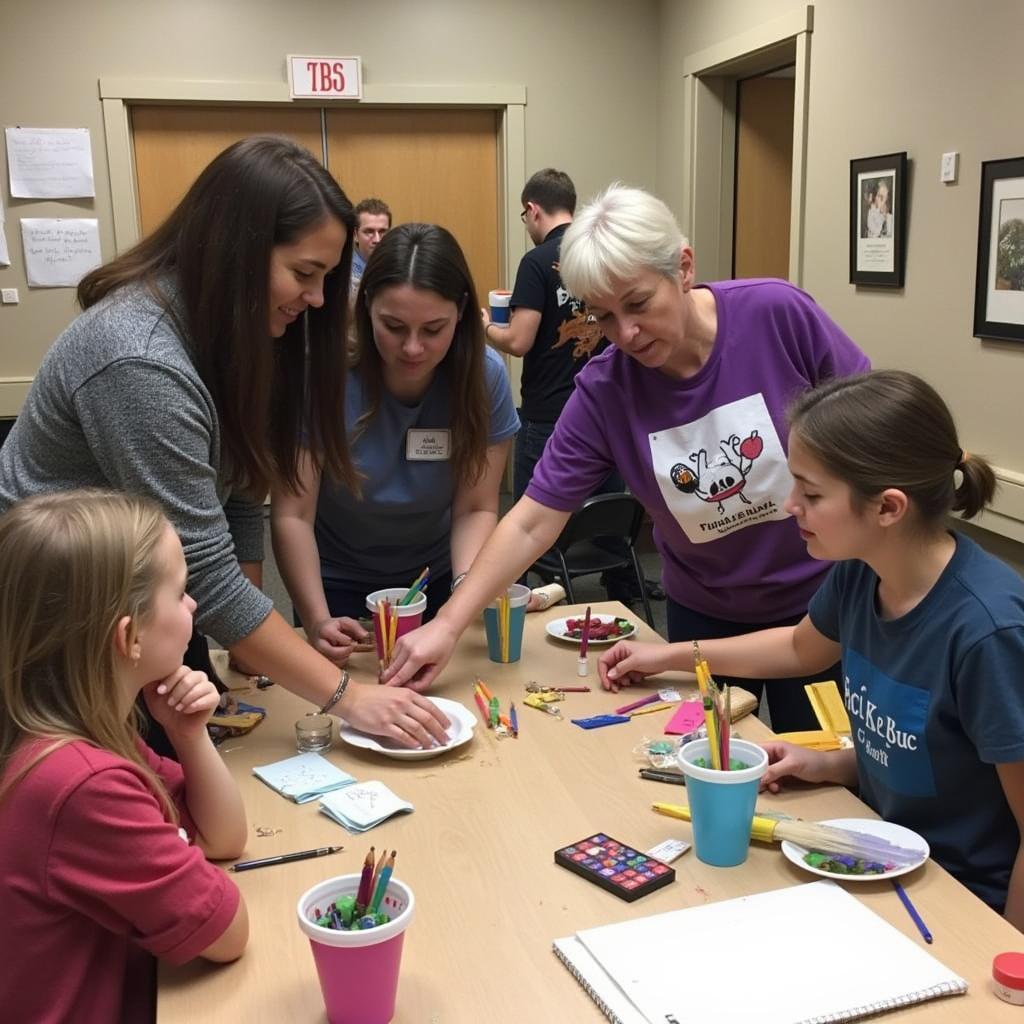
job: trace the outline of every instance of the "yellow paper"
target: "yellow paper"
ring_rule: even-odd
[[[815,714],[823,730],[839,735],[851,735],[851,727],[847,711],[835,681],[826,681],[808,684],[804,687]]]

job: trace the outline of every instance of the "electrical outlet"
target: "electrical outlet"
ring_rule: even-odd
[[[958,168],[958,158],[959,154],[956,152],[943,153],[941,160],[940,177],[940,181],[944,183],[955,183],[957,180]]]
[[[5,304],[17,304],[19,301],[19,296],[17,288],[5,288],[0,291],[0,301]]]

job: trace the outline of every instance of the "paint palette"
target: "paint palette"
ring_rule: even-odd
[[[674,881],[675,873],[671,867],[641,851],[630,847],[602,833],[598,833],[555,851],[555,862],[630,903]]]

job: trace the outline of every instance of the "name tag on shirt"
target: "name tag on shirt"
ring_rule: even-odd
[[[447,461],[450,457],[450,429],[409,429],[407,433],[406,450],[406,461]]]

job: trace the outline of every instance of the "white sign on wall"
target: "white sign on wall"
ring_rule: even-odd
[[[290,94],[292,98],[329,98],[362,99],[361,59],[356,57],[299,56],[289,55],[287,59],[289,75]]]

